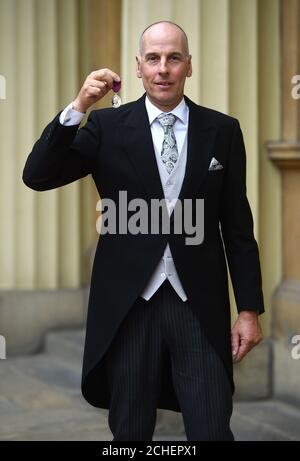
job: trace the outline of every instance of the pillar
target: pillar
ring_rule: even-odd
[[[300,2],[296,0],[281,0],[281,71],[282,91],[281,136],[279,140],[268,143],[269,157],[278,168],[281,174],[282,224],[282,276],[273,298],[273,327],[272,332],[275,339],[274,364],[274,392],[276,396],[300,401],[300,390],[299,386],[300,374],[299,364],[293,357],[291,352],[293,347],[292,338],[300,332],[300,187],[300,100],[293,98],[292,88],[293,90],[292,79],[294,75],[300,74]]]

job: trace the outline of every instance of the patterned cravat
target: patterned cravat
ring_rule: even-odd
[[[163,163],[164,163],[168,173],[170,174],[174,168],[176,162],[178,158],[178,153],[175,135],[174,133],[173,126],[176,120],[176,116],[170,113],[166,114],[160,114],[157,118],[158,122],[160,123],[163,128],[164,132],[164,138],[162,146],[161,156]]]

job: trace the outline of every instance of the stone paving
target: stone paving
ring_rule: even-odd
[[[80,392],[80,383],[83,337],[83,331],[68,331],[47,334],[44,351],[36,355],[12,358],[0,361],[0,440],[21,441],[111,441],[112,435],[107,424],[107,410],[97,409],[86,403]],[[247,402],[235,402],[232,420],[232,427],[236,440],[269,441],[300,441],[300,409],[284,402],[272,400]],[[156,428],[153,440],[186,440],[181,415],[175,412],[158,410]]]

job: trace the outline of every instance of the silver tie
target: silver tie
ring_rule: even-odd
[[[164,132],[164,138],[162,146],[161,156],[163,163],[164,163],[168,173],[170,174],[174,168],[175,164],[178,159],[178,153],[175,135],[174,133],[173,126],[176,120],[176,116],[170,113],[166,114],[160,114],[157,118],[158,122],[160,123],[163,128]]]

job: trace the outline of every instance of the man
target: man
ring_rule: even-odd
[[[67,184],[91,173],[102,199],[112,199],[120,212],[119,192],[126,191],[128,200],[143,199],[150,209],[151,201],[165,199],[170,225],[170,233],[164,233],[159,219],[159,233],[106,232],[100,236],[92,274],[82,379],[82,392],[87,401],[97,407],[109,408],[109,424],[115,440],[151,440],[155,426],[156,407],[182,412],[187,440],[234,440],[229,424],[232,410],[232,353],[236,363],[262,338],[257,314],[264,312],[258,249],[253,234],[253,221],[246,195],[245,154],[243,140],[238,121],[226,115],[198,106],[184,96],[185,79],[193,74],[187,38],[182,29],[174,23],[163,21],[150,26],[142,33],[137,59],[137,76],[142,79],[146,94],[137,101],[120,107],[93,111],[85,127],[77,131],[80,120],[90,106],[105,95],[121,77],[108,69],[91,72],[75,100],[47,126],[28,158],[23,175],[24,183],[36,190],[46,190]],[[198,219],[197,202],[204,199],[204,239],[199,244],[187,244],[187,232],[184,227],[180,233],[174,231],[178,217],[174,210],[174,202],[183,204],[186,199],[191,200],[193,222]],[[239,314],[230,333],[230,312],[224,244]]]

